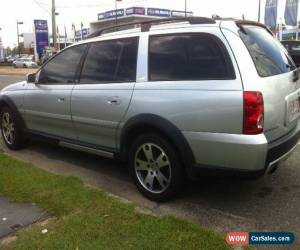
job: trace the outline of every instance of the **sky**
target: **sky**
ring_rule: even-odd
[[[20,26],[20,33],[33,33],[33,19],[48,19],[49,31],[51,30],[51,0],[0,0],[0,7],[1,11],[0,16],[0,37],[2,37],[4,47],[17,45],[16,19],[25,23]],[[73,22],[79,29],[81,21],[85,27],[89,27],[89,23],[97,20],[97,14],[109,10],[115,9],[115,0],[56,0],[56,10],[59,14],[56,19],[57,24],[59,28],[60,33],[63,34],[65,24],[68,33],[71,33]],[[210,17],[214,14],[220,15],[222,17],[234,17],[241,18],[244,13],[246,19],[253,20],[257,20],[258,16],[258,12],[259,0],[187,0],[187,11],[193,11],[194,15]],[[122,2],[118,2],[118,8],[137,7],[146,7],[163,8],[175,10],[184,10],[185,0],[122,0]],[[278,19],[283,18],[285,0],[279,0],[279,8]],[[261,0],[261,18],[264,19],[264,12],[265,0]]]

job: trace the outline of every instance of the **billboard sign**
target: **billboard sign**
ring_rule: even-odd
[[[111,18],[122,17],[125,15],[125,10],[123,9],[116,9],[118,10],[106,11],[108,12],[98,14],[98,20],[109,19]]]
[[[147,15],[150,16],[166,17],[170,17],[170,10],[166,9],[151,8],[147,8]]]
[[[38,57],[42,57],[41,56],[45,47],[49,46],[49,40],[48,27],[47,20],[34,20],[34,25],[35,39],[36,55],[37,53]]]
[[[127,16],[132,15],[145,15],[146,13],[145,8],[141,7],[134,7],[130,8],[127,8],[126,10],[126,14]]]
[[[185,17],[185,16],[189,17],[193,16],[193,12],[178,11],[171,11],[171,16],[174,17]]]

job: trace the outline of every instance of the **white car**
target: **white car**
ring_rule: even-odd
[[[36,68],[38,67],[37,63],[31,60],[32,59],[25,58],[21,58],[16,60],[13,62],[13,67],[18,68]]]

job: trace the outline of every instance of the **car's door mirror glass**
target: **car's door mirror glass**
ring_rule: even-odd
[[[28,74],[26,75],[26,79],[27,83],[35,83],[36,81],[36,73],[32,73],[34,74]]]

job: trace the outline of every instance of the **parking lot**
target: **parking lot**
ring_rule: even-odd
[[[300,172],[300,144],[296,149],[292,156],[272,175],[253,181],[240,180],[223,177],[210,177],[188,184],[186,190],[174,201],[161,204],[152,202],[142,197],[130,180],[126,167],[122,164],[103,158],[34,141],[28,148],[21,151],[13,152],[6,149],[1,140],[1,148],[9,154],[26,161],[30,161],[38,167],[57,173],[78,176],[87,184],[95,186],[132,201],[146,208],[159,215],[173,214],[187,218],[203,226],[223,231],[286,231],[293,232],[296,236],[297,242],[289,249],[299,249],[300,245]],[[25,76],[7,75],[0,75],[0,88],[14,82],[23,80]]]

